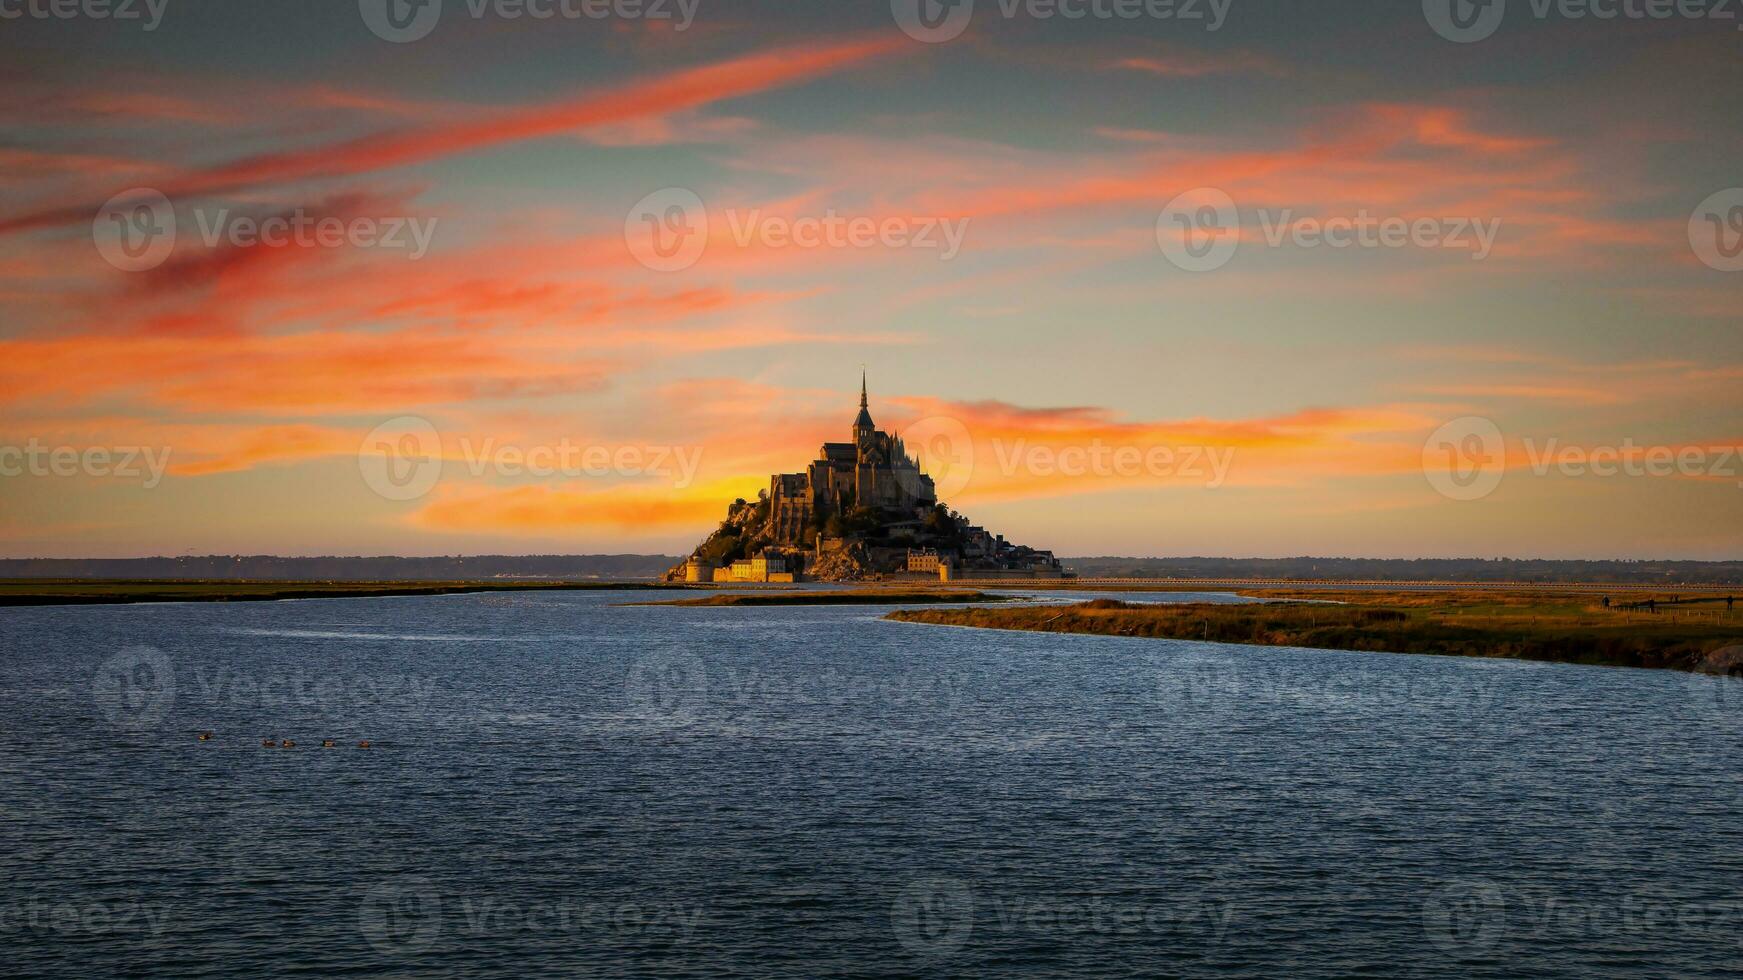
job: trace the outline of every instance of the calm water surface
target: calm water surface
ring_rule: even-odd
[[[577,975],[1717,977],[1743,974],[1743,682],[1647,671],[977,631],[885,623],[878,608],[674,608],[617,606],[640,593],[575,593],[0,610],[0,971],[32,976]]]

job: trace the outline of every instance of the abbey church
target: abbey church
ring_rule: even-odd
[[[900,437],[877,429],[870,412],[863,373],[858,411],[847,442],[825,442],[803,472],[774,475],[755,501],[739,499],[729,506],[726,520],[680,565],[668,572],[668,579],[680,581],[793,581],[805,578],[834,581],[917,576],[948,580],[956,578],[1059,578],[1066,574],[1051,552],[1010,544],[940,503],[933,480],[908,453]]]
[[[807,541],[806,529],[812,526],[818,513],[846,514],[858,506],[902,514],[917,522],[938,504],[933,482],[907,454],[901,439],[876,429],[869,411],[864,375],[858,413],[852,425],[852,441],[823,443],[818,456],[803,473],[773,475],[768,493],[771,525],[777,544],[799,544]]]

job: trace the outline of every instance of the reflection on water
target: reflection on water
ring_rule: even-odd
[[[1743,802],[1743,683],[1729,678],[1554,665],[933,628],[881,622],[881,607],[682,608],[614,605],[646,594],[545,594],[9,610],[0,638],[1,938],[14,971],[30,975],[474,972],[478,974],[1105,975],[1726,976],[1743,967],[1743,845],[1735,816]],[[1080,601],[1098,594],[1019,591],[1039,599]]]

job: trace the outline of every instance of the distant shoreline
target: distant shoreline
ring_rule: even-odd
[[[691,586],[644,581],[624,582],[402,582],[341,582],[114,580],[51,581],[35,579],[0,581],[0,607],[139,604],[143,603],[269,601],[301,599],[429,596],[502,592],[627,590],[690,590]]]
[[[948,597],[978,590],[1075,591],[1133,593],[1232,592],[1255,597],[1284,597],[1297,593],[1321,598],[1341,590],[1376,601],[1390,594],[1452,595],[1459,594],[1563,596],[1594,601],[1601,597],[1743,594],[1743,587],[1719,585],[1681,585],[1657,588],[1606,583],[1382,583],[1317,581],[1135,579],[1121,580],[965,580],[949,583],[903,581],[823,582],[773,588],[746,583],[702,585],[642,579],[565,581],[522,579],[394,581],[140,579],[25,579],[0,579],[0,608],[61,605],[104,605],[173,602],[216,602],[335,598],[402,597],[502,592],[619,590],[715,592],[723,589],[792,594],[793,600],[712,598],[635,605],[772,605],[827,604],[804,586],[811,585],[867,595],[866,600],[833,599],[833,605],[855,600],[863,604],[950,601]]]

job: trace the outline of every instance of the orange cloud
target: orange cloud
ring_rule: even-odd
[[[1142,72],[1172,78],[1195,78],[1213,75],[1251,73],[1281,77],[1288,73],[1280,63],[1269,58],[1249,52],[1212,55],[1182,50],[1156,55],[1127,57],[1116,60],[1109,66],[1116,69]]]
[[[901,48],[897,40],[888,37],[806,45],[802,48],[767,51],[534,108],[506,110],[461,121],[369,135],[337,144],[264,154],[180,175],[156,188],[174,200],[245,188],[338,177],[403,166],[490,147],[694,109],[707,104],[748,95],[837,71]],[[28,212],[0,221],[0,235],[88,220],[101,203],[84,202]]]
[[[722,518],[726,503],[746,492],[744,483],[729,481],[677,492],[668,486],[626,486],[584,490],[576,487],[520,486],[505,488],[439,489],[436,498],[418,510],[411,521],[421,528],[451,532],[504,532],[539,536],[567,529],[607,528],[636,531],[694,526]]]

